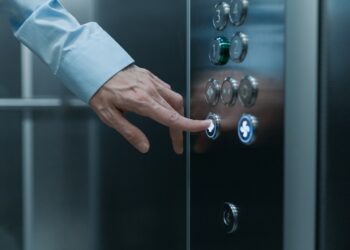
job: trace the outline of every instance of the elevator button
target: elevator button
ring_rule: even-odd
[[[246,76],[241,80],[239,90],[239,98],[244,107],[249,107],[247,108],[254,106],[256,102],[258,94],[258,83],[255,78],[254,78],[250,76]]]
[[[216,4],[214,8],[214,11],[213,16],[214,14],[213,21],[214,28],[220,31],[224,30],[227,25],[229,21],[229,17],[230,7],[226,2],[221,2],[217,4]]]
[[[227,77],[224,81],[221,87],[221,100],[224,105],[229,106],[233,106],[236,102],[238,94],[239,85],[237,81],[230,77]]]
[[[243,24],[247,16],[248,12],[248,4],[249,6],[248,0],[232,0],[231,4],[230,5],[230,12],[229,16],[231,23],[232,23],[236,26],[239,26]]]
[[[255,142],[256,136],[256,132],[258,124],[258,122],[257,118],[253,116],[248,114],[244,114],[240,119],[238,123],[237,130],[238,136],[241,142],[246,145],[250,145]]]
[[[212,140],[216,140],[219,137],[220,133],[220,126],[221,120],[219,116],[213,113],[209,113],[208,117],[207,115],[207,120],[211,120],[212,121],[209,127],[206,131],[206,134],[208,138]]]
[[[224,227],[226,232],[230,234],[230,233],[234,233],[238,228],[238,215],[239,217],[238,209],[234,204],[227,202],[225,202],[222,211],[222,224]]]
[[[231,60],[232,60],[237,63],[239,63],[243,62],[246,57],[248,50],[248,37],[244,34],[242,32],[238,32],[233,35],[233,36],[230,43],[230,54]]]
[[[209,79],[206,86],[205,96],[207,103],[211,105],[211,106],[215,106],[218,104],[220,96],[221,87],[220,82],[214,79]]]
[[[209,56],[210,61],[215,65],[223,65],[227,63],[230,57],[230,41],[226,37],[220,36],[216,38],[215,38],[212,43],[211,46]]]

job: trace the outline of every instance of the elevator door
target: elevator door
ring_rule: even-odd
[[[189,47],[190,117],[197,119],[211,118],[214,124],[204,133],[190,137],[189,189],[189,249],[194,250],[216,249],[221,250],[227,249],[248,250],[263,249],[278,250],[282,249],[283,184],[283,136],[284,88],[285,4],[283,0],[228,0],[224,2],[216,0],[201,1],[191,0],[189,15],[190,24],[189,31],[190,36]]]

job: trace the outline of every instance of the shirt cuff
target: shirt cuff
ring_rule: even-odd
[[[101,28],[91,36],[77,45],[65,54],[57,71],[57,75],[71,91],[85,102],[88,103],[94,95],[104,84],[116,74],[134,62],[130,55],[111,37]]]

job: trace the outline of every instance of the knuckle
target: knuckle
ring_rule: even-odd
[[[152,73],[150,71],[144,68],[140,68],[140,72],[147,75],[150,75]]]
[[[171,112],[171,113],[169,117],[169,121],[173,124],[177,124],[180,118],[180,115],[176,112]]]
[[[113,114],[110,112],[105,112],[103,116],[104,116],[106,120],[111,121],[115,120],[114,119]]]
[[[134,97],[136,102],[136,103],[140,105],[144,105],[149,102],[149,99],[147,95],[143,93],[139,93]]]
[[[175,97],[176,107],[180,109],[181,108],[182,108],[184,104],[184,100],[182,96],[180,94],[176,94]]]
[[[155,86],[151,85],[147,85],[146,89],[147,93],[152,94],[150,95],[155,95],[157,92],[157,90]]]

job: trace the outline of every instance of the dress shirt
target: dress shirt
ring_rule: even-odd
[[[114,75],[135,61],[128,54],[110,35],[109,35],[97,24],[92,22],[82,25],[63,7],[59,0],[0,0],[0,8],[7,13],[16,38],[41,58],[72,92],[85,102],[88,103],[93,95]]]

